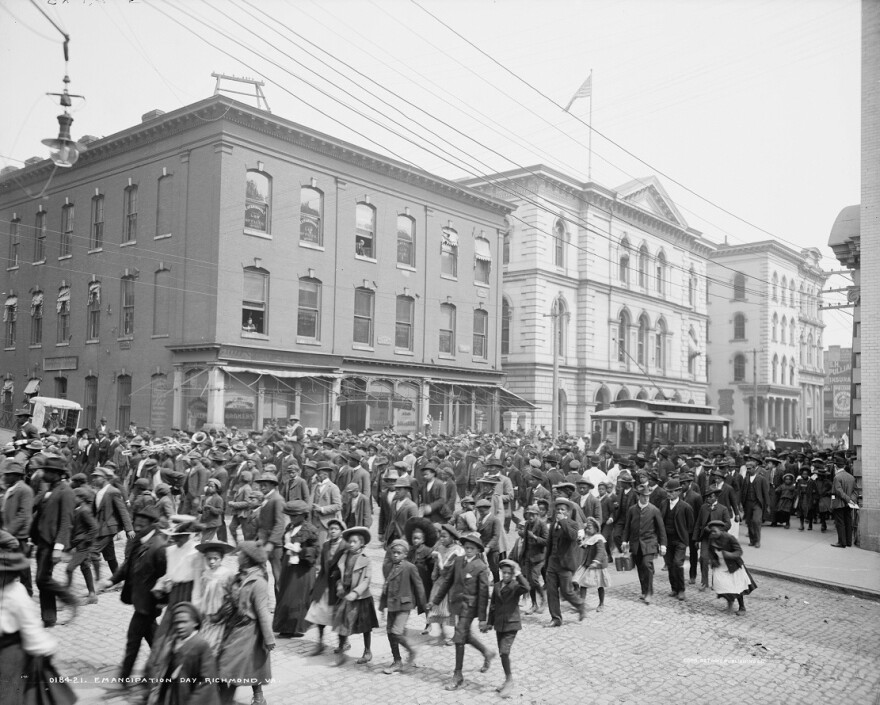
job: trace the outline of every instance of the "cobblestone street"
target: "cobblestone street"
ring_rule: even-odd
[[[608,591],[604,613],[591,612],[582,624],[570,610],[561,629],[547,629],[548,616],[527,616],[513,649],[512,660],[517,686],[513,702],[532,703],[565,702],[588,697],[590,703],[794,703],[837,702],[874,704],[880,702],[880,603],[772,578],[758,578],[758,590],[746,598],[747,616],[725,615],[723,602],[710,593],[690,589],[684,604],[667,597],[668,579],[656,561],[655,600],[649,607],[640,602],[636,573],[612,573],[613,587]],[[373,636],[373,662],[366,667],[353,664],[362,646],[359,637],[353,637],[350,663],[336,668],[332,654],[309,658],[317,634],[313,629],[302,639],[280,640],[272,658],[275,682],[264,690],[270,705],[304,705],[323,702],[448,704],[497,702],[496,688],[504,678],[497,658],[487,674],[479,674],[480,656],[469,647],[465,662],[466,688],[453,694],[442,689],[454,666],[454,648],[424,645],[416,671],[388,676],[381,671],[391,660],[383,623]],[[75,622],[52,631],[62,644],[56,663],[60,674],[80,679],[75,687],[83,705],[109,701],[98,680],[115,676],[121,661],[130,608],[120,603],[118,591],[102,594],[99,605],[82,608]],[[381,591],[380,550],[374,545],[369,551],[374,561],[374,596]],[[409,623],[410,633],[418,635],[425,622],[414,614]],[[250,689],[238,690],[237,702],[250,703]],[[494,647],[494,632],[482,637]],[[588,603],[595,608],[597,597],[591,593]],[[111,702],[123,704],[127,698],[117,696]]]

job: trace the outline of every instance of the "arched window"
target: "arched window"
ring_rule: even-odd
[[[787,278],[783,275],[781,286],[781,305],[784,306],[786,305],[787,287]],[[774,300],[776,298],[774,295]]]
[[[444,302],[440,307],[439,351],[441,353],[449,355],[455,355],[456,306]]]
[[[3,318],[5,326],[5,348],[14,348],[16,344],[16,337],[18,297],[13,293],[9,293],[5,301]]]
[[[821,334],[818,334],[816,341],[816,363],[817,367],[821,368],[823,363],[823,348]]]
[[[323,192],[311,186],[302,186],[300,200],[300,242],[319,246],[323,246]]]
[[[642,314],[639,319],[637,343],[637,360],[640,365],[645,366],[647,362],[648,340],[649,321],[646,315]]]
[[[102,249],[103,245],[104,211],[104,196],[99,194],[92,197],[91,202],[91,218],[89,250]]]
[[[793,358],[789,363],[789,386],[795,386],[795,366]]]
[[[772,319],[771,334],[771,339],[774,343],[778,341],[778,329],[779,321],[778,316],[775,312]]]
[[[639,268],[639,286],[646,289],[648,285],[648,279],[649,257],[647,247],[642,245],[639,251],[639,260],[638,264]]]
[[[746,359],[744,354],[737,354],[734,358],[734,382],[743,382],[746,378]]]
[[[375,241],[376,231],[376,212],[374,207],[367,203],[363,202],[359,202],[356,206],[356,235],[355,239],[356,255],[361,257],[376,258],[376,245]]]
[[[796,323],[795,318],[793,315],[790,324],[790,334],[789,339],[791,347],[792,346],[796,345]]]
[[[804,284],[801,282],[799,292],[799,309],[801,313],[806,313],[806,300]]]
[[[321,302],[322,284],[320,280],[303,276],[299,281],[297,328],[297,337],[317,341],[321,339]]]
[[[567,306],[565,300],[560,296],[554,301],[552,313],[555,314],[556,329],[557,339],[556,343],[557,347],[557,355],[561,357],[566,355],[567,331],[568,321],[569,319]]]
[[[636,399],[641,400],[647,400],[649,397],[647,391],[643,388],[641,389],[640,389],[636,396]]]
[[[271,176],[258,170],[248,170],[246,176],[246,198],[244,220],[246,231],[253,231],[259,233],[270,233],[271,211]]]
[[[94,375],[85,376],[84,394],[83,398],[84,414],[83,426],[86,428],[95,428],[97,420],[98,392],[98,377]]]
[[[56,343],[68,343],[71,335],[70,328],[70,300],[71,290],[69,286],[62,285],[59,290],[56,302],[57,327],[56,332]]]
[[[629,333],[629,328],[630,322],[628,312],[622,311],[619,316],[617,334],[618,362],[626,362],[628,358],[628,349],[627,340]]]
[[[508,355],[510,352],[510,331],[512,310],[509,302],[507,298],[502,299],[501,344],[501,355]]]
[[[596,411],[604,410],[610,406],[610,391],[604,384],[597,392],[595,397]]]
[[[458,233],[450,227],[442,228],[441,235],[441,275],[457,279]]]
[[[740,272],[736,272],[734,276],[733,285],[733,300],[742,301],[746,299],[746,279],[744,274]]]
[[[618,393],[616,397],[616,401],[627,400],[631,398],[630,393],[626,387],[623,387]]]
[[[657,292],[660,296],[664,296],[666,288],[665,284],[667,264],[665,254],[662,250],[657,254],[656,273],[656,288]]]
[[[786,344],[786,341],[788,329],[787,317],[784,314],[781,320],[780,331],[780,341],[782,344]]]
[[[34,251],[33,262],[37,263],[45,261],[46,255],[45,245],[47,236],[47,213],[40,205],[35,217],[34,234]]]
[[[774,354],[772,361],[771,372],[771,376],[772,384],[776,384],[778,380],[778,374],[779,360],[778,355]]]
[[[786,375],[788,367],[788,362],[787,357],[783,355],[780,366],[780,384],[786,384]]]
[[[415,267],[415,240],[416,224],[414,218],[407,215],[398,215],[397,222],[397,262],[411,267]]]
[[[167,173],[158,179],[157,184],[156,217],[156,237],[166,237],[173,234],[175,215],[175,195],[173,187],[173,174]]]
[[[746,337],[746,319],[744,314],[740,313],[734,314],[733,331],[733,340],[744,340]]]
[[[798,304],[797,304],[796,300],[795,289],[794,278],[791,278],[789,285],[789,300],[790,304],[789,304],[792,308],[796,308]]]
[[[396,297],[396,316],[395,339],[395,348],[400,350],[413,351],[413,337],[415,301],[411,296],[401,296]]]
[[[620,247],[619,266],[619,270],[618,274],[620,282],[625,286],[628,286],[629,282],[629,245],[628,240],[624,237],[621,241]]]
[[[564,223],[561,219],[557,219],[554,225],[553,233],[554,237],[554,263],[556,267],[565,268],[565,255],[567,239],[567,231]]]
[[[474,310],[473,317],[473,342],[472,349],[474,357],[484,359],[488,358],[488,311],[479,308]]]
[[[688,276],[688,302],[691,307],[695,306],[696,300],[696,293],[697,283],[694,269],[691,266]]]
[[[809,333],[807,341],[807,362],[810,366],[814,364],[814,354],[813,337],[812,333]]]
[[[662,373],[666,373],[666,346],[665,341],[667,333],[667,329],[664,318],[660,318],[657,322],[655,333],[655,364],[658,370]]]
[[[771,297],[773,301],[778,301],[778,274],[774,271],[772,278]],[[783,286],[784,289],[784,283]]]

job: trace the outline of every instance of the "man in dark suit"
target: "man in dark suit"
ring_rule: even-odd
[[[112,574],[118,569],[114,541],[119,531],[124,530],[128,539],[134,538],[134,530],[121,491],[111,484],[110,480],[115,474],[109,469],[98,466],[91,474],[91,484],[95,491],[94,515],[98,526],[97,535],[92,553],[92,565],[96,581],[100,579],[100,568],[102,556],[107,562]]]
[[[500,538],[503,532],[502,521],[500,517],[493,512],[493,503],[488,499],[483,498],[476,502],[477,522],[477,529],[483,543],[488,564],[494,582],[499,581],[499,562],[506,557],[500,550]]]
[[[57,624],[57,612],[56,597],[75,609],[77,601],[65,586],[53,579],[52,575],[54,566],[61,560],[61,554],[70,544],[75,501],[72,489],[62,479],[66,471],[66,461],[62,456],[51,454],[42,454],[34,457],[31,462],[36,470],[41,470],[49,489],[40,493],[35,500],[35,512],[30,534],[37,548],[37,567],[36,582],[39,592],[42,621],[47,628]]]
[[[558,627],[562,625],[562,619],[560,595],[577,609],[581,620],[586,616],[586,605],[572,585],[572,576],[577,567],[578,549],[578,526],[571,513],[577,508],[569,499],[558,497],[555,502],[555,518],[550,528],[545,557],[547,602],[551,618],[550,627]]]
[[[258,512],[258,527],[257,542],[266,550],[268,562],[272,569],[276,601],[280,590],[282,545],[283,536],[287,521],[283,511],[285,503],[278,491],[278,478],[272,473],[264,472],[260,477],[257,483],[264,497]]]
[[[411,498],[414,482],[410,476],[398,477],[394,485],[394,495],[391,503],[388,523],[385,532],[385,544],[387,548],[396,539],[405,539],[405,527],[409,519],[418,516],[418,506]]]
[[[835,473],[832,483],[832,496],[831,507],[837,532],[838,540],[834,547],[852,547],[853,532],[852,509],[848,504],[857,502],[854,477],[846,469],[846,456],[835,454],[834,458],[835,466]]]
[[[479,641],[473,634],[471,628],[473,620],[477,618],[480,630],[486,628],[489,597],[488,580],[488,567],[479,555],[483,549],[483,544],[478,534],[463,534],[460,540],[465,552],[465,556],[457,556],[447,564],[434,586],[426,608],[428,612],[448,594],[449,613],[457,617],[453,639],[455,646],[455,668],[452,681],[446,686],[446,690],[457,690],[463,686],[463,664],[465,645],[469,644],[482,654],[484,661],[481,672],[488,671],[492,660],[496,654]]]
[[[624,530],[629,510],[637,501],[638,496],[633,488],[633,478],[629,470],[622,470],[618,476],[617,481],[618,486],[616,502],[616,511],[614,517],[614,525],[612,533],[613,541],[619,552],[622,551],[622,544],[624,540]]]
[[[668,541],[666,557],[666,563],[671,589],[671,595],[681,601],[685,600],[685,589],[684,566],[685,557],[693,530],[694,516],[692,507],[684,500],[683,496],[687,491],[687,487],[682,488],[678,480],[672,478],[666,482],[665,489],[668,495],[661,508],[663,519]]]
[[[642,592],[641,599],[646,605],[650,603],[653,595],[654,559],[659,550],[661,557],[666,555],[667,536],[660,510],[649,502],[651,491],[647,486],[640,486],[637,491],[638,503],[629,509],[623,534],[625,540],[622,546],[625,552],[632,547],[632,553],[637,569]]]
[[[134,609],[127,632],[125,653],[120,672],[121,679],[128,679],[131,675],[140,647],[141,641],[145,640],[152,647],[156,626],[156,618],[161,610],[156,596],[152,592],[158,579],[166,573],[166,538],[157,528],[159,516],[155,506],[146,506],[135,515],[133,526],[135,538],[127,543],[124,561],[109,580],[99,582],[98,591],[104,591],[110,586],[124,581],[121,597],[123,603],[133,605]],[[122,680],[118,686],[124,690],[128,684]]]
[[[447,523],[451,517],[449,510],[446,484],[441,480],[437,478],[437,469],[433,463],[429,463],[422,468],[422,473],[424,480],[424,488],[421,498],[421,514],[435,523]]]
[[[84,444],[78,455],[79,472],[89,476],[94,469],[98,465],[99,451],[99,446],[90,433],[88,429],[80,429],[79,434]]]
[[[25,472],[24,465],[19,460],[8,458],[3,461],[2,468],[5,482],[8,488],[0,501],[2,508],[0,526],[12,535],[18,542],[21,551],[25,556],[29,555],[28,543],[33,517],[34,493],[30,486],[24,481]],[[30,564],[20,572],[20,580],[30,596],[33,594]]]
[[[743,484],[743,508],[749,539],[749,545],[760,549],[762,523],[770,509],[770,491],[767,479],[757,472],[757,460],[750,456],[746,461],[746,478]]]
[[[691,474],[683,474],[682,479],[682,485],[683,483],[681,499],[691,506],[692,511],[695,523],[699,516],[703,502],[702,493],[698,488],[698,483],[693,480]],[[692,531],[689,540],[689,584],[695,584],[699,559],[699,542],[694,540]]]

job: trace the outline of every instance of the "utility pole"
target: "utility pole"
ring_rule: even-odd
[[[551,398],[552,398],[551,438],[555,439],[557,436],[558,400],[558,377],[559,373],[558,364],[558,320],[559,316],[558,301],[554,301],[551,313],[543,315],[552,319],[552,341],[551,346],[553,366],[552,369],[552,387]]]
[[[757,366],[757,354],[763,352],[763,349],[752,348],[754,349],[747,351],[753,355],[753,400],[754,404],[753,419],[753,424],[751,430],[752,434],[756,434],[758,427],[758,389]]]

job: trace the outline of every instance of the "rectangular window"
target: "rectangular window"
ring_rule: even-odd
[[[134,332],[135,280],[130,277],[123,277],[121,281],[120,332],[122,336],[132,336]]]
[[[440,308],[441,310],[439,338],[439,352],[444,354],[455,355],[455,323],[456,313],[455,306],[448,304],[441,304]]]
[[[62,225],[60,237],[60,250],[59,257],[69,256],[71,253],[71,244],[73,236],[75,216],[74,204],[67,204],[62,209]]]
[[[38,292],[33,295],[31,303],[31,331],[30,344],[36,346],[42,344],[42,330],[43,308],[43,292]]]
[[[251,269],[246,269],[244,273],[244,282],[242,312],[242,331],[250,333],[267,335],[268,274],[265,270]]]
[[[123,242],[134,242],[137,238],[137,220],[138,198],[138,188],[135,184],[126,188],[124,192],[124,197]]]
[[[45,245],[47,233],[47,216],[46,212],[41,210],[37,212],[35,220],[34,235],[34,255],[33,259],[34,263],[44,262],[46,257],[45,250]]]
[[[405,296],[398,296],[396,300],[396,316],[395,339],[395,347],[402,350],[413,351],[414,300],[411,297]]]
[[[98,340],[100,336],[100,325],[101,287],[99,282],[92,282],[89,286],[88,294],[87,327],[87,340],[91,341]]]
[[[297,330],[297,336],[320,341],[320,306],[321,282],[313,279],[300,279],[299,286],[299,296]]]
[[[473,324],[473,356],[479,358],[486,359],[488,356],[488,348],[487,344],[488,336],[488,313],[484,310],[478,309],[474,311]]]
[[[92,198],[91,223],[91,227],[89,249],[92,250],[102,248],[103,244],[104,210],[104,196],[100,195]]]
[[[508,232],[504,234],[502,252],[502,264],[509,264],[510,260],[510,233]]]
[[[54,397],[62,399],[66,399],[67,395],[68,381],[66,377],[54,377],[55,387],[55,392]]]
[[[170,287],[171,283],[170,270],[163,269],[155,272],[154,278],[153,331],[153,336],[165,336],[169,335],[169,328],[171,293]]]
[[[368,204],[364,203],[358,203],[356,207],[356,255],[371,258],[375,258],[375,229],[376,213],[374,208]]]
[[[17,297],[14,295],[7,297],[4,309],[5,348],[13,348],[16,344],[17,305]]]
[[[397,262],[411,267],[415,267],[415,222],[413,218],[405,215],[400,215],[397,220]]]
[[[315,188],[303,186],[301,190],[300,225],[300,241],[319,246],[323,245],[323,193]]]
[[[132,381],[130,375],[121,375],[117,377],[117,427],[121,429],[128,427],[130,422],[131,392]]]
[[[20,255],[19,251],[20,245],[20,220],[16,218],[10,222],[9,237],[9,256],[7,266],[10,268],[19,266],[20,262]]]
[[[98,386],[98,378],[95,376],[87,376],[85,380],[84,405],[84,428],[95,428],[97,420]]]
[[[160,237],[171,235],[173,231],[174,215],[175,210],[174,207],[173,176],[169,174],[159,178],[157,188],[157,200],[156,237]]]
[[[70,291],[69,287],[63,287],[59,292],[56,304],[57,324],[56,344],[65,344],[69,342],[70,338]]]
[[[374,292],[367,289],[359,289],[355,289],[354,312],[354,319],[353,342],[369,346],[373,345]]]

